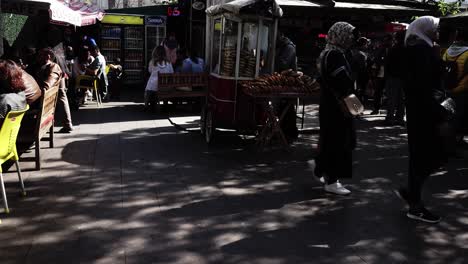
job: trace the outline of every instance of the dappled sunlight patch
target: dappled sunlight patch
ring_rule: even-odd
[[[457,246],[463,249],[468,249],[468,233],[462,233],[464,234],[460,234],[456,236],[455,237],[455,242]]]
[[[156,199],[155,201],[154,198],[150,197],[148,198],[140,199],[132,201],[131,200],[123,202],[120,206],[121,207],[126,208],[130,208],[141,207],[157,205]]]
[[[281,189],[281,190],[290,186],[290,183],[288,182],[277,180],[273,180],[275,181],[272,181],[260,184],[254,184],[250,186],[253,188],[254,188],[258,190],[269,191],[275,191]]]
[[[245,195],[252,194],[256,193],[256,190],[252,188],[246,188],[228,187],[224,187],[226,188],[221,188],[222,192],[226,195],[231,196],[240,196]]]
[[[44,231],[39,234],[35,237],[34,243],[39,244],[50,244],[59,243],[65,240],[70,237],[74,232],[75,234],[75,230],[69,229],[63,229],[59,231]]]
[[[456,190],[450,189],[449,188],[448,193],[442,194],[434,194],[435,197],[443,199],[452,199],[456,200],[463,199],[467,199],[468,197],[468,190]]]
[[[213,239],[216,246],[218,247],[222,247],[229,244],[239,241],[247,237],[247,236],[245,233],[241,232],[226,232],[222,234],[217,236]]]
[[[448,234],[440,232],[441,231],[433,231],[423,234],[423,239],[424,237],[425,242],[440,246],[445,245],[450,245],[452,242],[452,236],[451,238]]]
[[[364,179],[360,181],[363,183],[376,184],[384,184],[389,183],[392,181],[386,178],[379,177],[379,178]]]
[[[92,230],[106,228],[115,228],[120,224],[120,220],[104,219],[99,220],[95,219],[90,219],[86,222],[82,223],[78,225],[78,228],[81,230]]]
[[[468,225],[468,217],[459,217],[458,219],[457,217],[457,222],[464,225]]]

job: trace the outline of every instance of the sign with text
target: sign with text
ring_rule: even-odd
[[[145,19],[145,24],[148,25],[165,25],[166,23],[167,17],[165,16],[147,16]]]

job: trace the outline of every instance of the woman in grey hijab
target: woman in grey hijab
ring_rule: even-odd
[[[438,223],[442,218],[428,211],[423,204],[421,195],[424,183],[429,177],[432,172],[443,164],[447,158],[438,129],[439,125],[445,121],[448,115],[447,111],[440,104],[440,100],[437,96],[446,94],[442,87],[442,70],[440,54],[433,45],[437,39],[439,19],[431,16],[423,16],[411,23],[407,31],[405,38],[406,52],[404,66],[406,71],[404,88],[406,100],[408,141],[409,149],[409,164],[408,187],[400,189],[397,194],[406,200],[409,206],[407,217],[413,219],[430,223]]]
[[[350,190],[346,189],[339,181],[340,178],[352,178],[352,152],[356,144],[356,135],[352,117],[344,110],[341,104],[341,99],[354,92],[354,81],[352,76],[350,64],[346,55],[354,44],[356,40],[357,34],[355,27],[348,23],[344,22],[337,22],[328,30],[327,43],[325,50],[321,54],[319,60],[319,66],[321,74],[321,90],[319,116],[320,123],[319,146],[319,155],[315,158],[316,165],[314,173],[324,185],[325,191],[333,194],[344,195],[351,194]]]

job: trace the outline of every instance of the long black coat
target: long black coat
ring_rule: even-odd
[[[446,158],[443,150],[442,141],[438,129],[438,125],[445,120],[447,114],[444,108],[441,106],[436,94],[443,93],[442,82],[442,70],[440,57],[435,50],[423,42],[419,42],[413,45],[407,46],[405,53],[406,57],[404,68],[406,72],[405,93],[406,97],[408,138],[410,159],[410,173],[415,173],[420,177],[429,175],[432,170],[440,166]]]
[[[347,114],[343,110],[339,100],[353,92],[354,88],[354,81],[351,73],[351,69],[345,55],[341,52],[336,50],[331,50],[327,56],[325,56],[321,63],[322,79],[322,85],[320,99],[319,117],[320,123],[320,135],[318,163],[320,171],[333,178],[348,178],[352,177],[352,151],[355,147],[356,143],[356,135],[353,118]]]

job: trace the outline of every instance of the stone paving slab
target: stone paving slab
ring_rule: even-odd
[[[198,117],[180,112],[174,115],[143,113],[141,103],[129,97],[125,101],[107,103],[101,108],[89,105],[72,114],[77,128],[72,134],[57,134],[55,149],[43,148],[44,169],[34,172],[34,163],[27,160],[33,153],[24,153],[21,163],[29,195],[23,199],[17,195],[18,187],[14,171],[6,173],[7,194],[12,211],[10,215],[0,214],[0,249],[1,263],[242,263],[379,263],[465,263],[468,241],[468,211],[468,164],[465,159],[451,161],[448,166],[431,177],[425,197],[436,210],[444,215],[444,221],[437,225],[420,224],[406,219],[402,202],[391,192],[393,188],[405,182],[407,175],[407,160],[406,131],[402,128],[381,126],[382,116],[367,116],[358,123],[359,144],[355,154],[354,179],[344,182],[354,191],[350,197],[338,197],[327,194],[311,177],[318,134],[317,105],[307,105],[303,134],[287,151],[274,147],[258,151],[252,137],[244,137],[231,133],[218,133],[213,145],[206,146],[197,129]]]

